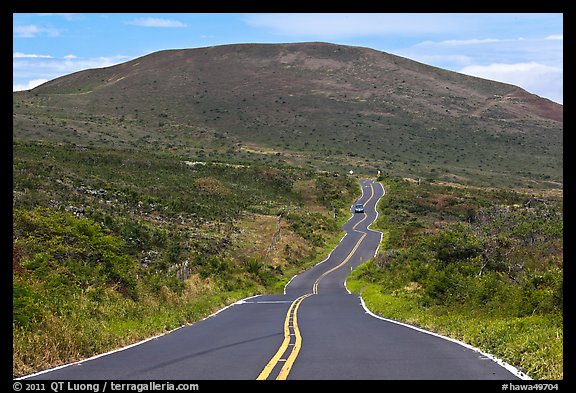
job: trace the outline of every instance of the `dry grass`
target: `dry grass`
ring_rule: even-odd
[[[304,204],[305,204],[307,211],[320,212],[325,212],[326,208],[320,204],[317,200],[318,195],[315,191],[316,184],[314,178],[309,180],[301,180],[294,182],[293,189],[297,193],[302,196]]]
[[[239,222],[238,225],[241,229],[237,239],[238,249],[229,256],[237,262],[241,262],[249,258],[254,258],[274,267],[285,266],[288,258],[302,257],[310,253],[311,247],[306,241],[292,231],[285,219],[280,219],[278,228],[278,217],[258,214],[251,214]],[[279,228],[280,230],[274,247],[271,247],[274,237]],[[289,251],[287,251],[286,245],[289,245]]]
[[[195,184],[201,193],[204,193],[212,195],[227,195],[231,193],[230,189],[225,186],[222,182],[217,179],[210,177],[203,177],[195,180]]]

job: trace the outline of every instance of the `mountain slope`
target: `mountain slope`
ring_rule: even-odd
[[[376,168],[408,176],[490,184],[556,186],[562,182],[562,153],[563,107],[513,86],[451,72],[371,49],[320,43],[247,44],[161,51],[112,67],[82,71],[48,82],[28,92],[14,93],[14,137],[30,139],[51,139],[80,143],[99,143],[172,150],[193,155],[201,149],[214,149],[231,154],[260,153],[268,159],[274,154],[294,163],[334,169],[350,169],[374,173]]]

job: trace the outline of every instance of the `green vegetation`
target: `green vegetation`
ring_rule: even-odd
[[[193,322],[236,300],[259,293],[279,292],[291,276],[323,258],[341,235],[340,225],[344,206],[335,199],[353,200],[359,191],[355,180],[347,177],[316,173],[291,167],[217,162],[191,164],[172,154],[104,148],[88,148],[77,145],[14,141],[13,171],[13,374],[19,376],[48,367],[81,359]],[[261,245],[250,248],[240,240],[246,234],[250,241]],[[261,226],[249,232],[256,218],[272,227]],[[269,247],[273,238],[283,247]],[[281,231],[275,236],[276,222],[281,223]]]
[[[192,322],[240,298],[264,292],[279,292],[292,276],[324,258],[341,237],[340,226],[349,218],[348,203],[361,194],[356,180],[344,174],[351,170],[360,175],[409,176],[419,178],[418,183],[385,177],[387,193],[379,205],[381,215],[375,227],[385,233],[378,257],[355,271],[347,284],[362,294],[373,311],[450,335],[487,350],[537,378],[562,378],[562,195],[555,194],[563,185],[563,108],[512,86],[454,73],[370,49],[316,43],[273,45],[238,45],[157,52],[117,66],[85,71],[13,95],[13,376],[84,358]]]
[[[144,148],[188,155],[214,150],[242,152],[249,161],[285,161],[291,164],[332,171],[374,174],[377,167],[394,176],[409,176],[487,186],[554,188],[563,182],[563,106],[533,96],[513,86],[451,72],[385,53],[362,48],[318,43],[269,45],[232,45],[158,52],[115,66],[86,71],[42,85],[32,91],[13,93],[13,134],[22,139],[76,143],[89,146],[113,146],[136,149]]]
[[[384,233],[380,254],[353,272],[347,283],[350,290],[361,294],[371,310],[386,317],[423,327],[474,345],[504,360],[537,379],[562,379],[563,317],[563,213],[561,197],[540,198],[502,189],[490,190],[447,186],[423,182],[419,184],[401,179],[383,179],[387,193],[378,206],[381,215],[375,226]]]

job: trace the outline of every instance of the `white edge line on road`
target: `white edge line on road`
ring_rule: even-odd
[[[352,294],[348,288],[347,287],[347,280],[345,279],[344,283],[344,287],[348,293],[349,294],[351,295]]]
[[[382,184],[378,182],[375,184],[379,184],[382,189],[383,193],[381,197],[375,202],[375,207],[374,209],[376,213],[376,217],[373,222],[372,222],[367,226],[367,230],[374,232],[376,232],[380,234],[380,239],[376,250],[373,257],[375,257],[378,253],[383,236],[383,233],[379,231],[370,228],[371,225],[378,220],[379,214],[379,213],[376,207],[377,207],[378,202],[384,197],[386,193],[384,188]]]
[[[85,362],[89,361],[134,347],[168,334],[184,327],[190,326],[196,323],[207,319],[214,316],[232,306],[239,304],[248,303],[245,301],[263,295],[257,295],[249,297],[237,301],[198,321],[178,327],[169,331],[120,348],[88,358],[62,365],[17,378],[13,380],[22,380],[67,367],[81,364]],[[319,265],[329,259],[332,253],[332,250],[325,259],[317,263],[315,266]],[[286,288],[294,278],[299,275],[294,275],[284,287],[284,295],[286,295]],[[338,244],[346,237],[348,233],[345,233],[340,240]],[[350,219],[355,216],[352,212]],[[353,203],[350,208],[352,210]]]
[[[171,333],[184,327],[190,326],[196,323],[207,319],[214,316],[232,306],[240,304],[247,303],[246,300],[252,299],[263,295],[257,295],[249,297],[237,301],[198,321],[178,327],[169,331],[120,348],[84,359],[44,370],[17,378],[13,380],[22,380],[40,375],[54,371],[71,366],[76,366],[89,361],[112,354],[126,350]],[[286,295],[286,288],[297,275],[294,275],[284,287],[284,295]],[[332,252],[330,252],[326,258],[315,265],[316,266],[324,262],[330,258]],[[346,237],[347,233],[345,233],[339,243]],[[350,218],[354,217],[353,213]],[[352,204],[350,208],[351,210],[353,205]]]
[[[367,229],[373,232],[378,232],[380,235],[380,240],[376,250],[374,253],[373,257],[376,257],[377,254],[382,240],[383,234],[382,232],[371,229],[370,226],[378,219],[379,213],[376,207],[379,201],[385,194],[385,190],[381,183],[376,183],[378,184],[382,187],[383,193],[381,197],[376,201],[375,206],[376,217],[374,221],[370,223],[367,227]],[[348,288],[347,287],[347,280],[345,279],[344,283],[344,287],[348,293],[348,294],[352,294]]]
[[[247,299],[249,300],[263,295],[255,295],[237,301],[229,305],[198,321],[183,325],[171,330],[126,346],[104,353],[96,355],[91,357],[55,367],[17,378],[13,380],[21,380],[37,376],[46,373],[54,371],[71,366],[77,366],[89,361],[102,357],[126,350],[171,333],[182,328],[190,326],[214,316],[232,306],[245,303]]]
[[[373,257],[376,257],[377,254],[382,240],[383,234],[382,232],[371,229],[370,226],[378,219],[379,215],[379,213],[376,207],[379,201],[385,194],[385,190],[381,183],[376,182],[382,187],[383,193],[381,197],[376,201],[375,206],[376,217],[374,221],[367,225],[367,230],[374,232],[376,232],[380,234],[380,240],[376,250],[374,253]],[[347,287],[347,280],[345,279],[344,283],[344,287],[348,293],[348,294],[352,294],[348,288]]]
[[[511,365],[496,357],[466,343],[449,337],[443,336],[437,333],[430,331],[405,323],[382,317],[373,313],[367,308],[363,298],[359,296],[362,306],[366,312],[366,313],[375,318],[396,324],[424,333],[447,340],[472,350],[492,360],[509,371],[516,376],[523,380],[533,380],[529,376]]]
[[[294,275],[286,284],[284,287],[283,294],[286,295],[286,289],[291,282],[296,276],[297,278],[297,275]]]
[[[295,275],[288,281],[284,287],[284,291],[283,292],[285,296],[286,294],[286,289],[293,279],[297,277],[299,275],[311,269],[312,268],[317,266],[325,262],[330,258],[332,253],[335,250],[333,249],[328,255],[325,259],[317,263],[313,266],[305,271]],[[340,240],[335,248],[338,246],[347,235],[349,233],[345,233]]]
[[[371,312],[367,307],[361,295],[359,295],[362,307],[363,307],[366,313],[375,318],[396,324],[424,333],[447,340],[470,349],[495,362],[509,371],[516,376],[523,380],[533,380],[528,375],[500,359],[479,349],[461,341],[448,337],[405,323],[382,317]],[[370,229],[370,227],[378,218],[378,211],[375,207],[376,215],[376,219],[366,227],[371,231],[380,233],[380,242],[381,242],[383,234],[382,232]],[[347,287],[345,279],[344,286],[348,294],[352,294]],[[379,244],[374,254],[374,258],[377,255],[380,244]],[[382,198],[385,194],[385,190],[381,183],[376,183],[381,186],[384,192]],[[376,206],[381,197],[376,202]]]
[[[379,216],[379,213],[376,207],[377,207],[378,202],[384,197],[386,193],[384,188],[381,183],[379,183],[377,182],[376,184],[380,185],[381,189],[382,187],[383,193],[381,197],[380,197],[376,200],[374,209],[376,213],[376,217],[374,221],[372,221],[368,226],[367,224],[367,229],[373,232],[378,232],[382,234],[382,232],[372,229],[369,227],[375,222],[376,222]]]
[[[338,243],[325,259],[319,262],[310,268],[306,270],[305,271],[295,275],[288,281],[284,287],[284,291],[283,292],[285,296],[286,294],[286,289],[293,279],[297,277],[300,274],[304,273],[304,272],[325,262],[331,257],[331,255],[336,248],[344,239],[348,234],[346,231]],[[355,203],[354,203],[350,205],[350,211],[351,215],[347,222],[346,223],[352,219],[355,215],[352,212],[353,207]],[[360,184],[360,188],[362,192],[362,196],[358,197],[356,201],[361,199],[364,195],[364,191],[362,186]],[[381,235],[382,237],[382,233],[380,231]],[[385,189],[382,186],[383,190]],[[379,213],[376,210],[377,214]],[[348,289],[345,286],[346,290]]]

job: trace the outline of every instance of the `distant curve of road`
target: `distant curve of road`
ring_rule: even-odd
[[[362,195],[356,202],[365,204],[365,213],[355,213],[343,227],[346,233],[339,243],[325,260],[293,278],[286,287],[284,295],[261,295],[241,300],[203,320],[113,352],[28,376],[23,379],[78,380],[263,380],[267,379],[322,380],[412,380],[416,379],[455,380],[514,380],[527,378],[513,368],[471,347],[416,328],[377,317],[367,311],[358,295],[350,294],[345,287],[346,276],[356,267],[374,256],[383,234],[368,227],[377,217],[376,204],[384,194],[383,186],[370,180],[360,180]]]

